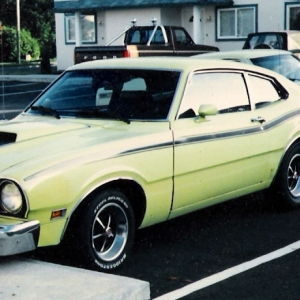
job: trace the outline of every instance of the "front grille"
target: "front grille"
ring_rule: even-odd
[[[0,146],[5,145],[10,143],[14,143],[16,141],[17,135],[14,133],[0,132]]]

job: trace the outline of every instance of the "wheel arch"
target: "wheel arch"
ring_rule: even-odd
[[[279,161],[278,166],[278,167],[275,173],[272,181],[270,185],[271,188],[274,184],[276,184],[277,179],[280,171],[280,168],[284,159],[286,155],[292,147],[298,143],[300,144],[300,136],[298,136],[296,137],[288,143],[284,150],[282,155]]]
[[[82,210],[84,206],[88,205],[88,203],[92,200],[95,195],[100,193],[106,190],[113,189],[117,190],[125,195],[131,204],[134,213],[135,219],[135,225],[137,229],[140,226],[144,218],[146,211],[146,196],[144,191],[142,187],[135,181],[131,179],[116,179],[99,186],[89,193],[79,204],[75,209],[71,215],[68,223],[67,228],[71,226],[74,222],[79,217]]]
[[[292,148],[295,144],[300,143],[300,136],[295,137],[292,141],[289,142],[285,148],[280,160],[279,165],[280,166],[285,156],[291,148],[291,146]]]

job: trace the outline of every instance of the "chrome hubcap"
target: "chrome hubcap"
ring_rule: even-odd
[[[92,231],[92,242],[93,248],[97,256],[104,261],[111,261],[118,257],[123,250],[126,244],[128,236],[128,220],[125,212],[122,207],[115,203],[110,203],[103,206],[99,211],[96,216],[94,220]]]
[[[300,155],[298,154],[291,159],[288,169],[288,174],[287,178],[288,184],[288,188],[292,196],[296,197],[300,196],[300,182],[299,178],[300,164]]]

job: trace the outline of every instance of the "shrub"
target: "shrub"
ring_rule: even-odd
[[[17,46],[16,29],[9,27],[4,27],[2,34],[2,44],[3,58],[3,62],[15,62],[17,59]],[[33,38],[28,30],[22,29],[20,31],[20,52],[21,58],[25,58],[28,53],[33,59],[38,59],[40,55],[40,48],[37,40]]]

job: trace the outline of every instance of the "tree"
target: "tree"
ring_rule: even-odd
[[[55,47],[55,24],[54,13],[52,12],[53,4],[53,0],[20,0],[20,25],[21,29],[27,29],[31,34],[31,36],[37,40],[39,44],[41,49],[47,48],[51,50],[49,54],[51,58],[56,56]],[[16,0],[1,0],[0,13],[0,20],[4,26],[9,27],[16,27]]]

